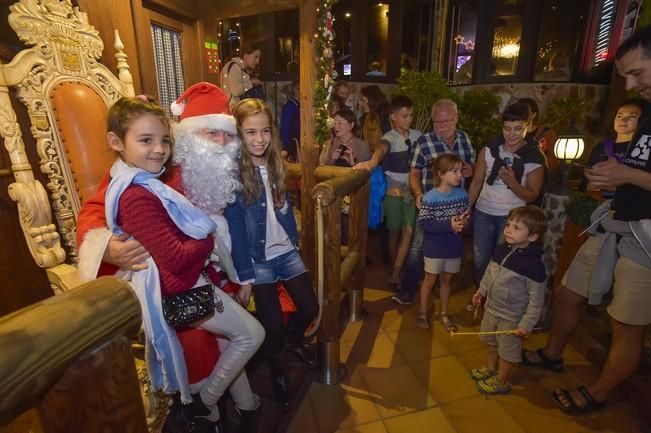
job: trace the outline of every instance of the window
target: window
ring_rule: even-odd
[[[502,0],[497,2],[496,9],[495,25],[492,38],[492,51],[490,69],[491,76],[512,76],[516,74],[520,55],[520,47],[522,36],[522,5],[521,1],[513,0]]]
[[[159,97],[161,106],[170,114],[169,109],[170,105],[181,95],[185,88],[182,61],[181,45],[182,33],[162,26],[153,22],[151,26],[153,46]]]
[[[587,5],[584,1],[544,0],[535,62],[535,73],[534,80],[539,81],[569,81],[575,68],[575,63],[578,57],[578,46],[580,31],[584,27],[585,13]]]
[[[286,10],[288,11],[276,12],[274,15],[276,33],[275,36],[275,67],[274,71],[298,74],[299,70],[299,52],[300,48],[298,22],[299,24],[299,13],[298,9]]]
[[[405,70],[427,70],[431,62],[432,39],[433,39],[431,22],[434,11],[434,4],[433,0],[413,0],[406,2],[402,28],[402,45],[400,55],[400,70],[401,74]]]
[[[335,38],[333,46],[334,50],[335,68],[340,77],[350,77],[353,71],[352,66],[352,48],[353,20],[358,19],[354,13],[352,0],[340,0],[333,6],[332,11],[335,20],[334,25]]]
[[[379,2],[376,0],[370,0],[368,6],[368,19],[366,75],[370,77],[383,77],[387,75],[387,64],[389,57],[389,40],[388,36],[389,30],[389,4],[385,2]]]
[[[461,1],[456,9],[452,11],[451,28],[451,34],[454,35],[451,39],[451,45],[448,75],[448,81],[455,85],[471,83],[472,79],[477,23],[477,11],[474,4],[468,1]]]

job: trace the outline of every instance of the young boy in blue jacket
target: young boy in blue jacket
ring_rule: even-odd
[[[543,251],[539,244],[546,229],[546,219],[542,210],[536,206],[528,205],[510,210],[504,232],[505,243],[498,245],[477,290],[472,299],[473,305],[478,305],[486,297],[484,316],[482,322],[480,339],[489,345],[489,361],[487,366],[473,369],[471,373],[479,391],[485,394],[506,394],[510,392],[511,387],[508,381],[514,366],[520,363],[522,354],[522,337],[529,336],[540,317],[544,300],[545,280],[545,269],[542,259]]]

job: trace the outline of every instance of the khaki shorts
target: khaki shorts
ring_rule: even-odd
[[[417,212],[415,202],[413,199],[406,203],[403,197],[387,195],[385,197],[383,206],[385,214],[387,229],[390,231],[399,231],[405,227],[414,227]]]
[[[499,334],[497,335],[480,335],[480,339],[489,345],[497,348],[499,357],[504,360],[511,363],[520,363],[522,352],[522,338],[516,336],[512,334]],[[487,310],[485,310],[481,325],[481,332],[502,331],[517,329],[519,322],[514,322],[502,319],[495,316]]]
[[[433,274],[441,274],[442,272],[451,273],[459,273],[461,265],[461,258],[432,258],[424,257],[424,269],[426,273]]]
[[[651,269],[643,266],[625,257],[620,256],[616,263],[614,274],[614,280],[612,300],[606,310],[612,318],[622,323],[635,326],[642,326],[651,324]],[[590,236],[582,246],[572,262],[562,280],[562,284],[571,291],[583,297],[588,298],[588,287],[591,275],[603,238],[599,236]]]

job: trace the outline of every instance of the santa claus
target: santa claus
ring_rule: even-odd
[[[180,122],[175,126],[174,165],[167,177],[166,183],[183,194],[211,217],[216,224],[217,230],[213,235],[216,244],[212,263],[206,269],[213,281],[221,280],[224,287],[230,279],[238,282],[230,257],[231,241],[226,221],[222,214],[225,207],[234,201],[236,193],[240,188],[238,168],[238,156],[240,145],[235,122],[228,109],[228,99],[221,89],[211,83],[198,83],[189,88],[172,106],[173,113],[180,116]],[[77,237],[79,248],[79,273],[84,280],[90,280],[102,275],[121,275],[144,268],[148,253],[138,242],[127,235],[115,236],[106,228],[105,209],[105,195],[109,177],[107,173],[94,196],[84,203],[78,218]],[[195,394],[205,387],[204,380],[211,374],[219,356],[219,349],[214,336],[203,330],[189,328],[177,334],[184,349],[191,393]],[[260,399],[252,393],[246,375],[243,371],[232,383],[230,391],[238,410],[242,415],[242,431],[250,431],[254,411],[258,408]],[[192,414],[182,410],[176,414],[177,425],[167,424],[167,431],[185,431],[183,424],[191,421]],[[217,339],[223,351],[229,343],[229,339]]]

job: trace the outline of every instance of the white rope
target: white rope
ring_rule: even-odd
[[[323,232],[324,228],[323,219],[323,211],[321,201],[321,196],[319,195],[316,200],[317,232],[317,292],[319,308],[317,317],[309,331],[306,333],[306,337],[310,337],[315,334],[319,327],[321,322],[323,310],[324,286],[324,236]]]

